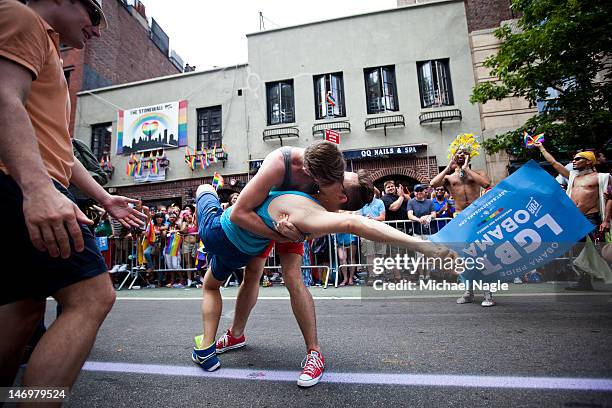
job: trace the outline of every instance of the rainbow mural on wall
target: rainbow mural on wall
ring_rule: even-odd
[[[128,154],[151,149],[163,149],[176,148],[187,145],[187,100],[179,101],[132,109],[118,112],[118,121],[117,154]]]

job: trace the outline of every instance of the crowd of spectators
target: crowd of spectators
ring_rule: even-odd
[[[187,205],[181,210],[177,205],[140,208],[147,216],[145,227],[127,229],[117,221],[103,214],[96,228],[96,236],[108,237],[108,251],[103,251],[112,272],[126,272],[132,270],[140,273],[145,286],[178,288],[201,287],[201,281],[206,265],[205,250],[199,240],[196,214],[194,205]],[[372,201],[355,213],[379,221],[386,221],[392,226],[404,232],[421,235],[433,234],[443,227],[454,214],[453,201],[444,187],[434,189],[418,184],[414,186],[412,194],[407,187],[390,180],[384,183],[382,196],[376,195]],[[358,265],[367,264],[366,276],[373,276],[372,265],[375,257],[394,256],[402,250],[347,234],[336,234],[331,243],[328,236],[305,241],[304,265],[311,266],[304,275],[304,282],[310,285],[322,285],[325,281],[327,268],[336,269],[340,274],[339,285],[343,286],[363,282],[356,274],[360,271]],[[277,270],[264,274],[264,283],[283,282]],[[224,211],[236,202],[239,193],[232,193],[222,207]],[[241,271],[235,271],[237,285],[241,280]],[[396,280],[401,278],[400,271],[392,271]],[[119,283],[121,275],[115,275],[115,284]]]
[[[134,271],[139,272],[146,286],[163,286],[179,288],[200,286],[200,280],[194,276],[196,254],[198,241],[195,209],[194,205],[186,205],[182,210],[176,205],[153,208],[144,207],[140,208],[147,216],[145,225],[141,228],[126,228],[119,222],[106,214],[102,215],[95,231],[96,236],[108,238],[109,244],[107,250],[103,252],[112,273]]]
[[[375,196],[373,200],[356,213],[368,218],[386,222],[398,230],[411,234],[424,236],[435,234],[448,223],[455,213],[454,202],[445,187],[434,188],[420,184],[414,185],[412,194],[407,187],[392,180],[384,182],[382,197]],[[345,234],[336,234],[335,241],[337,248],[338,272],[342,277],[339,286],[352,285],[357,271],[356,264],[367,264],[365,276],[373,277],[373,258],[402,256],[409,251],[394,247],[390,247],[382,243],[374,242]],[[326,247],[319,242],[315,242],[313,253],[328,259],[324,253]],[[388,271],[396,281],[402,279],[401,271],[392,268]],[[428,279],[430,274],[426,271],[418,271],[419,279]],[[414,257],[419,254],[409,254]]]

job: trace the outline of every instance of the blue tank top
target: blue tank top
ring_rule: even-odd
[[[231,212],[233,207],[229,207],[221,216],[221,225],[228,239],[242,252],[246,254],[255,256],[261,254],[271,240],[262,237],[240,227],[230,221]],[[319,202],[306,193],[299,191],[271,191],[268,197],[260,206],[255,209],[256,213],[269,228],[275,231],[274,221],[269,214],[268,209],[270,202],[277,197],[287,194],[297,195],[306,197],[319,204]]]

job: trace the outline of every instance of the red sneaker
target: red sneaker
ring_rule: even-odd
[[[323,374],[324,368],[324,359],[320,352],[318,352],[315,350],[310,350],[302,363],[303,370],[300,376],[299,376],[297,384],[301,387],[310,387],[316,385],[320,380]]]
[[[230,329],[228,329],[223,336],[218,339],[216,343],[216,353],[219,354],[226,352],[226,351],[243,347],[246,345],[246,340],[244,334],[241,337],[237,338],[232,335]]]

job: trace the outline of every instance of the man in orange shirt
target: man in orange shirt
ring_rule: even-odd
[[[98,330],[114,302],[115,294],[106,271],[106,266],[91,233],[84,225],[93,223],[78,208],[66,187],[72,183],[101,204],[111,215],[128,227],[143,225],[142,215],[128,205],[138,201],[123,197],[110,195],[95,182],[81,163],[74,158],[68,127],[70,110],[67,86],[59,53],[59,42],[81,50],[88,40],[98,36],[107,23],[98,0],[30,0],[27,7],[16,0],[0,0],[0,123],[4,124],[0,144],[0,211],[9,224],[0,235],[0,247],[5,253],[20,254],[20,269],[3,273],[3,283],[0,287],[0,324],[4,331],[0,339],[0,386],[10,386],[13,382],[26,342],[43,316],[47,296],[53,296],[64,311],[51,326],[34,350],[22,380],[23,386],[44,386],[71,387],[91,349]]]

